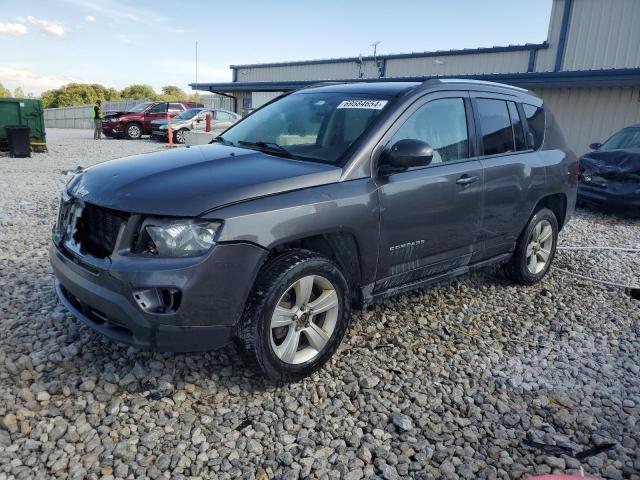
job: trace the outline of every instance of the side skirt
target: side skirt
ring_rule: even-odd
[[[388,298],[402,293],[434,284],[462,275],[474,270],[505,262],[509,260],[512,254],[511,252],[492,257],[474,264],[461,267],[433,276],[427,277],[390,288],[381,292],[372,293],[374,284],[364,285],[361,289],[364,306],[373,303],[382,301]]]

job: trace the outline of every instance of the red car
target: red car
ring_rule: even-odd
[[[132,139],[138,139],[145,135],[151,135],[151,122],[154,120],[172,118],[184,111],[192,108],[203,107],[201,103],[185,102],[153,102],[147,101],[137,105],[127,112],[108,112],[102,122],[102,131],[105,136]]]

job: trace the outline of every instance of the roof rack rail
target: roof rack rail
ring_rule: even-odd
[[[425,80],[422,85],[437,83],[435,82],[451,84],[449,83],[460,83],[480,85],[493,86],[499,86],[503,88],[529,93],[527,89],[507,84],[502,83],[483,80],[468,79],[462,78],[457,79],[455,78],[436,78],[438,77]]]

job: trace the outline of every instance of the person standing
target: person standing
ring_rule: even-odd
[[[95,104],[93,109],[94,127],[94,140],[101,139],[102,129],[102,117],[103,119],[102,100],[97,100]]]

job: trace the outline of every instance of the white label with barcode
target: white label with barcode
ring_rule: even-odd
[[[358,109],[369,109],[380,110],[384,108],[388,102],[387,100],[344,100],[336,107],[339,109],[347,108]]]

